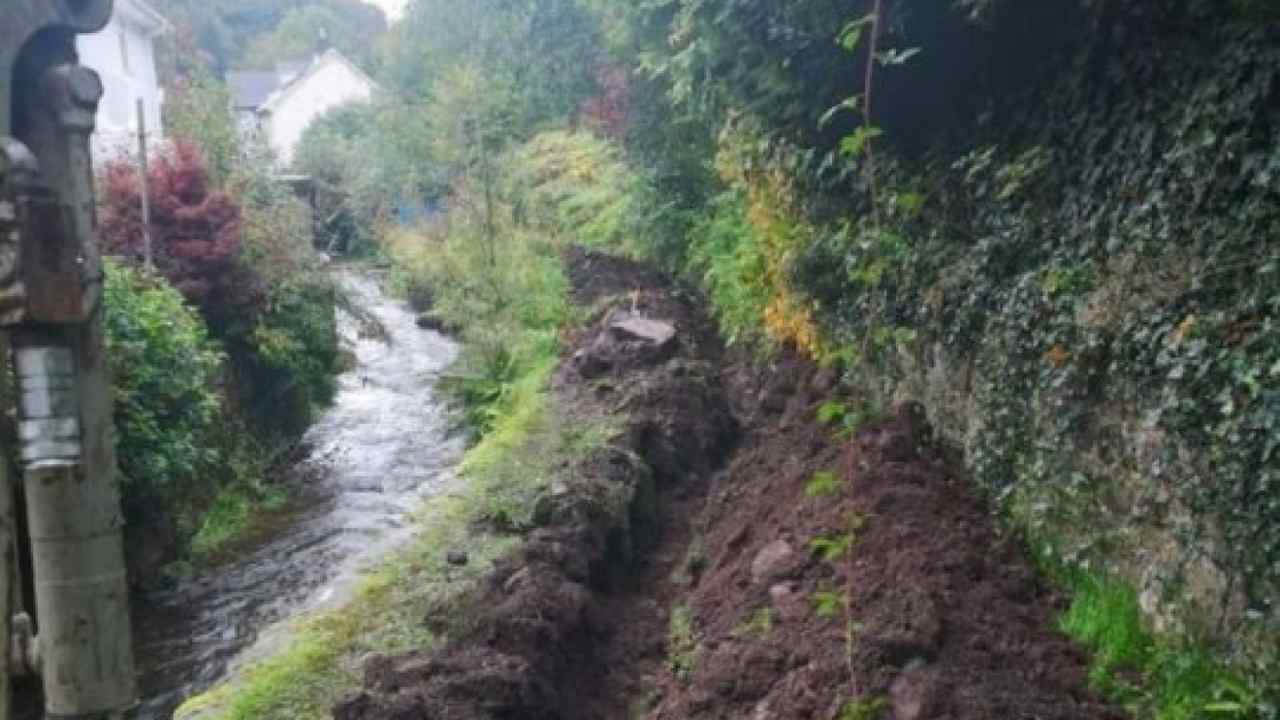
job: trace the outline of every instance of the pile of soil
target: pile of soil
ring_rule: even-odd
[[[850,440],[840,440],[817,419],[819,406],[832,398],[833,376],[790,358],[763,373],[740,371],[733,383],[741,412],[753,419],[749,433],[727,471],[715,477],[702,520],[705,567],[685,597],[698,643],[692,670],[680,679],[669,671],[660,673],[650,718],[836,718],[849,706],[885,720],[1032,718],[1043,720],[1125,717],[1088,691],[1086,656],[1052,628],[1063,601],[1037,578],[1018,541],[997,532],[988,510],[962,475],[932,445],[923,409],[910,403],[895,409],[891,418],[862,429]],[[822,558],[822,541],[851,542],[848,550],[831,560]],[[825,491],[812,481],[820,473],[833,473],[839,484]]]
[[[844,440],[816,420],[817,408],[837,391],[835,375],[791,357],[766,368],[728,362],[699,296],[634,263],[575,249],[565,256],[577,303],[600,308],[590,324],[566,335],[566,356],[552,386],[558,404],[568,413],[624,415],[627,430],[615,445],[588,458],[572,475],[586,479],[556,492],[544,526],[530,534],[522,551],[497,566],[474,604],[481,609],[470,629],[437,652],[375,659],[367,666],[365,688],[335,708],[339,720],[446,719],[585,720],[719,718],[836,718],[852,707],[881,720],[1027,718],[1044,720],[1124,717],[1087,690],[1085,655],[1051,628],[1063,600],[1040,583],[1016,540],[1002,536],[962,475],[930,445],[927,421],[913,404]],[[824,559],[813,541],[849,538],[849,550],[839,558]],[[676,607],[689,622],[681,648],[670,646],[671,614]],[[811,480],[821,471],[839,480],[815,496]]]

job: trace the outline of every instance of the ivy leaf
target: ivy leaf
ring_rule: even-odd
[[[853,133],[842,140],[840,146],[841,151],[845,156],[856,157],[863,153],[871,141],[883,135],[883,131],[878,127],[871,125],[865,125],[860,127]]]
[[[1269,377],[1280,377],[1280,360],[1276,360],[1278,361],[1270,368],[1269,373]]]
[[[900,193],[895,198],[895,205],[905,216],[912,217],[918,215],[924,204],[924,197],[921,193],[915,192]]]
[[[876,18],[875,13],[870,13],[865,16],[847,24],[838,37],[838,44],[847,51],[854,52],[860,43],[866,28],[872,25],[876,22]]]

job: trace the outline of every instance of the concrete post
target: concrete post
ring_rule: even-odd
[[[20,440],[35,579],[37,640],[34,665],[42,678],[49,718],[97,718],[119,714],[135,704],[135,692],[120,509],[111,436],[111,407],[104,344],[101,299],[102,272],[95,236],[96,221],[89,140],[102,88],[95,73],[75,63],[74,34],[99,30],[111,16],[112,0],[7,0],[6,22],[0,28],[0,134],[11,157],[26,153],[32,167],[8,185],[16,230],[0,236],[0,324],[9,329],[19,390]]]

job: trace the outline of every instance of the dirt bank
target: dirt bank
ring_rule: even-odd
[[[553,485],[540,526],[519,553],[498,565],[476,597],[472,619],[438,652],[374,658],[366,666],[365,687],[334,709],[339,720],[425,719],[810,718],[1049,718],[1120,718],[1086,690],[1085,657],[1050,628],[1061,600],[1039,583],[1016,542],[1000,536],[965,481],[930,447],[927,423],[911,405],[843,440],[816,419],[818,407],[836,391],[834,376],[792,359],[764,369],[728,364],[699,297],[632,263],[575,250],[566,257],[578,304],[598,308],[590,324],[565,336],[567,351],[552,388],[562,410],[586,418],[609,412],[625,418],[622,436]]]

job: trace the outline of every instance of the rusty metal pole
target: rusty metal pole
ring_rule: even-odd
[[[98,76],[76,62],[74,34],[100,30],[111,16],[112,0],[5,0],[10,6],[0,30],[0,133],[10,160],[22,155],[26,169],[16,181],[11,171],[6,191],[15,210],[11,233],[0,235],[0,325],[9,330],[19,390],[19,431],[35,581],[37,639],[17,657],[42,678],[48,718],[97,718],[118,716],[136,703],[120,506],[111,433],[111,408],[102,319],[102,270],[95,237],[96,223],[89,140],[102,90]]]
[[[149,271],[154,269],[153,258],[149,188],[149,164],[147,140],[147,131],[144,102],[142,98],[138,98],[136,106],[138,149],[139,155],[141,213],[142,211],[142,229],[144,245],[144,265]]]

